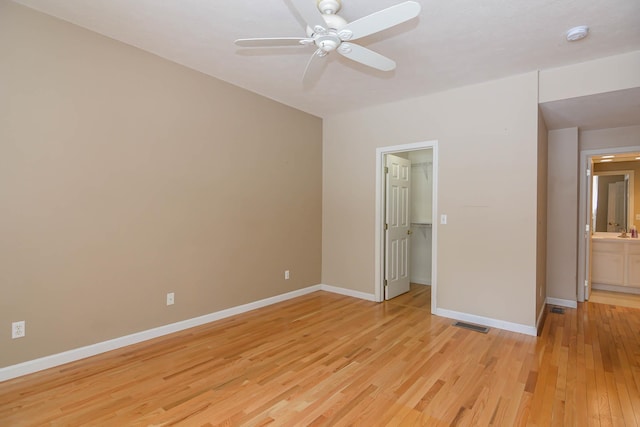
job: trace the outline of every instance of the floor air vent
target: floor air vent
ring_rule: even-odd
[[[565,311],[564,308],[558,307],[552,307],[551,310],[552,313],[563,314],[564,314]]]
[[[489,328],[482,326],[467,323],[461,322],[457,322],[452,325],[458,327],[459,327],[487,334],[489,330]]]

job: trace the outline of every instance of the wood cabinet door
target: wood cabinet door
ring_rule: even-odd
[[[624,255],[622,251],[616,252],[612,252],[596,251],[594,247],[592,262],[592,282],[596,284],[624,285]],[[623,249],[621,245],[619,249]]]

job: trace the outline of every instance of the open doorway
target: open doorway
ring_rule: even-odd
[[[585,233],[579,243],[579,262],[578,301],[606,302],[613,298],[619,301],[633,294],[640,294],[640,238],[631,237],[631,231],[640,228],[640,208],[635,201],[639,200],[640,184],[640,147],[626,147],[624,148],[583,151],[581,157],[580,212],[580,223]]]
[[[423,295],[425,290],[429,287],[431,313],[435,311],[437,294],[436,271],[437,226],[432,219],[436,217],[437,169],[437,141],[378,148],[376,158],[376,228],[375,232],[376,270],[376,301],[383,301],[387,296],[392,297],[402,293],[396,290],[388,294],[387,289],[388,277],[403,273],[408,276],[411,288],[405,287],[413,294]],[[393,200],[393,193],[387,198],[387,187],[390,181],[387,164],[388,159],[405,159],[410,166],[408,174],[410,182],[408,214],[403,221],[395,221],[394,215],[388,216],[389,203]],[[395,222],[403,226],[390,231]],[[399,259],[407,264],[389,264]],[[397,238],[400,234],[411,237],[404,239]],[[393,239],[393,233],[398,235]]]

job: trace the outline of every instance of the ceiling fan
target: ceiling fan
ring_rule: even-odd
[[[417,17],[421,9],[420,5],[415,1],[407,1],[379,11],[349,23],[337,14],[341,7],[342,0],[291,0],[293,5],[307,25],[306,30],[306,37],[248,38],[235,40],[236,45],[246,47],[312,46],[317,48],[308,62],[303,75],[303,82],[308,83],[316,79],[327,54],[334,51],[349,59],[382,71],[390,71],[396,68],[396,63],[392,60],[360,45],[352,43],[352,41],[387,29]]]

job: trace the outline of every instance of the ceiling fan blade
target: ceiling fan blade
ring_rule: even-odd
[[[303,76],[303,86],[308,88],[312,86],[317,82],[325,67],[327,62],[326,59],[327,53],[321,50],[322,49],[317,49],[311,57],[308,62],[305,69]]]
[[[327,25],[322,16],[317,6],[317,2],[314,0],[290,0],[291,3],[308,26],[316,33],[326,31]]]
[[[390,71],[396,68],[396,62],[371,50],[356,44],[343,42],[336,51],[347,58],[352,60],[382,71]]]
[[[266,47],[289,46],[301,46],[313,43],[313,39],[304,38],[296,37],[284,37],[280,38],[251,38],[241,39],[235,40],[235,44],[239,46],[246,47]]]
[[[350,23],[340,31],[341,36],[346,33],[348,37],[343,37],[343,40],[355,40],[369,35],[392,27],[417,17],[420,12],[421,8],[420,4],[414,1],[407,1],[391,7],[390,7],[366,16]]]

